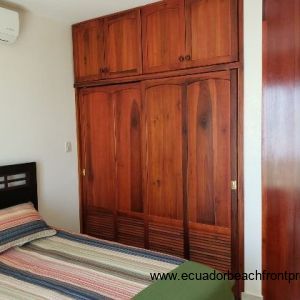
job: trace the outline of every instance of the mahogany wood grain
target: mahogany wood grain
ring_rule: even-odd
[[[141,134],[142,136],[141,118],[141,93],[139,85],[132,85],[125,88],[125,87],[113,93],[116,109],[115,121],[116,133],[116,146],[117,180],[116,184],[117,192],[118,210],[123,211],[143,212],[142,179],[142,160],[141,155],[142,143]]]
[[[86,112],[83,124],[85,132],[86,162],[86,180],[88,185],[86,199],[87,205],[90,206],[114,211],[115,205],[115,183],[116,179],[115,164],[115,144],[114,140],[115,135],[114,130],[114,104],[111,94],[106,90],[99,88],[94,88],[96,89],[84,90],[82,97],[82,104],[84,107]]]
[[[231,111],[230,80],[211,79],[194,82],[188,85],[188,104],[189,124],[188,128],[189,144],[189,171],[188,175],[189,189],[188,193],[190,222],[230,227],[231,223],[230,217],[231,213],[231,189],[230,185],[231,179]]]
[[[116,180],[115,165],[114,130],[114,107],[110,93],[103,89],[98,88],[81,90],[78,96],[78,103],[80,115],[80,123],[79,132],[81,147],[80,151],[81,157],[81,168],[80,172],[81,176],[82,191],[83,203],[81,207],[83,221],[81,227],[84,233],[90,234],[98,237],[112,240],[115,239],[115,219],[114,214],[116,202],[115,185]],[[81,173],[84,168],[85,174]]]
[[[86,212],[85,214],[86,192],[85,194],[86,189],[85,182],[82,170],[86,164],[85,159],[85,152],[86,154],[84,139],[85,134],[84,125],[83,127],[85,116],[85,112],[84,107],[82,102],[81,91],[80,89],[75,89],[76,112],[76,127],[77,139],[78,165],[79,193],[80,201],[79,205],[80,223],[80,232],[85,232],[85,226],[86,222],[85,218]]]
[[[148,229],[149,231],[149,249],[174,255],[181,257],[184,257],[184,229],[182,225],[182,222],[178,222],[178,224],[166,224],[158,222],[154,222],[150,221]]]
[[[227,79],[212,78],[193,81],[187,85],[188,113],[188,192],[188,215],[190,259],[210,265],[222,271],[231,270],[231,255],[232,257],[231,233],[232,196],[230,183],[234,176],[231,171],[231,164],[237,164],[236,157],[232,157],[232,139],[237,138],[235,133],[232,138],[231,120],[237,118],[231,115],[231,101],[236,102],[236,98],[231,98],[231,82]],[[219,232],[221,227],[226,231],[226,242],[218,242],[223,239]]]
[[[263,229],[263,268],[269,272],[300,272],[300,154],[300,88],[300,0],[265,0],[264,13],[265,24],[264,37],[264,59],[263,66],[264,70],[263,91]],[[263,288],[264,299],[269,300],[285,299],[289,300],[300,299],[300,286],[299,281],[288,282],[283,280],[277,281],[264,281]]]
[[[184,1],[180,0],[170,0],[153,4],[142,8],[142,34],[143,64],[143,72],[146,73],[165,71],[165,70],[180,69],[185,66],[184,55],[185,57],[185,18]]]
[[[182,115],[183,89],[182,80],[176,81],[173,83],[163,83],[155,81],[144,83],[144,105],[146,124],[146,158],[147,164],[146,169],[147,173],[145,197],[146,195],[147,233],[147,245],[151,249],[184,257],[183,196],[183,184],[182,139]],[[167,238],[166,242],[162,241]]]
[[[213,65],[238,61],[238,0],[168,0],[149,5],[133,10],[80,23],[73,26],[74,53],[75,67],[75,83],[104,80],[110,78],[120,78],[134,75],[145,74],[203,66]]]
[[[129,85],[83,89],[79,96],[81,125],[80,130],[81,152],[83,168],[86,169],[86,175],[82,181],[84,190],[83,194],[84,202],[82,212],[84,219],[84,224],[83,228],[86,233],[103,238],[122,241],[132,245],[144,244],[144,233],[140,230],[134,230],[134,226],[143,224],[143,212],[144,208],[143,199],[142,164],[141,150],[142,146],[141,129],[141,95],[139,83]],[[119,224],[125,225],[124,230],[119,230]],[[127,233],[132,229],[131,236]]]
[[[159,32],[155,32],[149,38],[153,47],[160,52],[151,54],[152,63],[156,66],[147,68],[144,51],[144,71],[127,67],[134,59],[126,49],[119,52],[115,45],[122,48],[123,34],[127,35],[126,39],[131,40],[135,34],[136,26],[140,22],[132,10],[80,23],[73,27],[87,26],[91,22],[101,22],[99,29],[101,38],[100,55],[97,62],[101,69],[99,74],[91,76],[87,73],[85,64],[81,67],[86,74],[79,79],[75,78],[75,86],[79,92],[77,101],[80,151],[80,169],[87,167],[88,149],[91,145],[87,138],[89,128],[84,126],[89,112],[83,104],[83,94],[100,90],[110,96],[113,102],[114,176],[114,210],[91,206],[86,202],[89,186],[85,177],[81,176],[82,231],[101,238],[116,240],[130,245],[149,248],[204,262],[221,270],[231,267],[233,271],[243,271],[243,83],[243,0],[186,0],[170,0],[140,8],[141,12],[151,11],[151,7],[158,7],[160,12],[153,10],[153,14],[145,15],[149,21],[151,30],[164,26]],[[238,192],[231,192],[230,227],[190,222],[187,214],[189,206],[188,200],[189,184],[188,176],[189,142],[188,89],[193,92],[199,81],[209,82],[213,80],[230,81],[231,109],[230,115],[231,157],[230,164],[232,179],[238,178]],[[149,174],[148,165],[149,147],[147,143],[148,117],[147,103],[143,103],[149,87],[180,85],[182,98],[181,111],[181,133],[180,142],[181,156],[175,151],[176,157],[182,165],[182,197],[180,207],[182,217],[167,218],[158,205],[157,215],[150,215],[148,210],[151,205],[147,199]],[[196,10],[200,7],[208,12],[202,15],[207,31],[201,33],[201,28],[196,31],[192,27],[199,26],[201,12]],[[243,286],[242,282],[236,282],[236,298],[238,299]],[[208,48],[213,57],[199,58]],[[75,70],[77,75],[77,50],[74,43]],[[175,52],[182,53],[185,60],[180,62]],[[109,65],[113,67],[111,73],[101,71]],[[188,60],[186,56],[192,53],[192,45],[196,54]],[[142,82],[142,101],[139,97],[140,82]],[[144,18],[142,46],[145,47]],[[171,212],[176,205],[171,204],[166,210]],[[219,26],[222,31],[226,30],[225,34],[219,35]],[[163,35],[167,36],[167,41],[161,39]],[[88,52],[82,46],[81,53]],[[110,57],[110,49],[116,49]],[[211,23],[213,17],[217,22]],[[74,41],[77,37],[73,31]],[[153,19],[160,21],[154,24]],[[222,39],[229,36],[230,40]],[[172,106],[166,110],[172,111]],[[140,184],[134,185],[135,180]],[[238,103],[233,102],[238,98]],[[124,193],[119,190],[119,185]]]
[[[236,167],[238,187],[235,196],[237,200],[236,206],[232,206],[233,211],[232,214],[232,248],[235,249],[232,263],[232,267],[235,272],[244,273],[244,196],[244,0],[238,0],[238,23],[237,27],[238,33],[238,54],[239,68],[233,69],[232,68],[231,73],[236,73],[235,77],[235,88],[233,85],[232,91],[236,91],[232,94],[237,98],[237,105],[236,109],[237,113],[237,120],[236,124],[237,128],[236,132],[237,132],[236,152],[237,156],[237,167]],[[244,280],[240,280],[236,282],[234,291],[236,299],[241,299],[241,294],[244,290]],[[234,82],[232,79],[231,82]]]
[[[231,270],[234,272],[238,272],[243,273],[244,271],[243,265],[244,253],[242,252],[243,248],[243,235],[244,231],[243,222],[243,212],[239,212],[243,207],[243,199],[242,195],[243,187],[243,178],[242,174],[243,166],[241,162],[243,158],[242,146],[240,150],[240,138],[242,138],[242,133],[243,127],[240,122],[240,112],[243,107],[243,98],[238,94],[242,92],[242,82],[240,82],[238,78],[242,78],[242,74],[239,74],[240,70],[230,70],[231,110],[231,159],[231,179],[237,181],[237,190],[231,190],[231,246],[232,251],[231,262]],[[234,289],[236,299],[239,299],[242,291],[244,282],[240,280],[236,282]]]
[[[122,243],[134,246],[141,247],[145,247],[144,216],[143,181],[142,166],[143,168],[142,153],[142,101],[140,84],[131,84],[107,87],[112,92],[115,108],[115,138],[116,160],[116,167],[117,177],[115,189],[117,202],[115,215],[116,236],[116,240]]]
[[[117,241],[121,243],[127,244],[132,246],[144,248],[145,247],[144,228],[145,230],[144,220],[145,219],[131,216],[129,217],[120,215],[118,216],[117,229]]]
[[[238,16],[238,6],[236,0],[186,0],[186,53],[187,67],[199,66],[236,61],[238,58],[238,46],[237,42],[238,38],[237,24]]]
[[[183,219],[183,202],[182,179],[183,179],[182,160],[182,85],[157,85],[155,84],[146,88],[145,95],[145,101],[147,124],[147,148],[148,180],[147,184],[148,212],[151,215],[173,219]]]
[[[116,232],[115,217],[113,212],[95,208],[96,207],[89,207],[86,209],[85,228],[85,233],[89,235],[94,236],[101,239],[112,240],[116,240]]]
[[[189,200],[190,220],[197,222],[208,224],[215,224],[215,220],[214,181],[214,152],[211,150],[215,148],[213,142],[213,126],[212,122],[214,121],[212,109],[215,104],[211,102],[216,99],[211,99],[209,91],[208,82],[203,81],[199,83],[195,83],[189,86],[188,94],[189,102],[189,187]]]
[[[230,238],[224,251],[231,252],[231,196],[230,188],[231,172],[236,171],[231,165],[237,162],[231,158],[232,147],[236,144],[230,137],[236,138],[236,106],[232,105],[236,100],[236,83],[232,74],[228,72],[209,73],[146,81],[142,84],[144,101],[141,100],[141,84],[118,85],[103,87],[83,89],[79,96],[84,109],[80,110],[81,123],[85,124],[89,118],[93,118],[92,122],[102,127],[102,122],[113,124],[110,132],[113,142],[109,139],[103,142],[102,147],[107,150],[106,143],[112,144],[113,159],[108,167],[112,170],[111,177],[114,181],[113,206],[108,206],[87,201],[84,206],[85,220],[85,232],[100,237],[117,240],[134,245],[141,245],[145,242],[146,247],[162,251],[160,244],[167,232],[162,228],[169,228],[167,233],[170,239],[165,248],[165,252],[187,257],[207,263],[211,259],[210,265],[223,269],[232,262],[210,253],[209,244],[205,249],[196,242],[204,233],[212,235],[211,242],[216,234],[225,234],[219,230],[228,228],[226,233]],[[193,179],[189,175],[198,162],[193,163],[193,144],[201,152],[204,148],[200,140],[212,142],[209,148],[218,150],[209,151],[202,157],[211,157],[213,164],[207,165],[208,169],[198,168],[200,172],[211,173],[221,172],[221,176],[214,176],[206,182],[215,192],[214,196],[203,197],[204,209],[208,203],[213,203],[212,212],[213,222],[207,222],[202,219],[202,209],[193,208],[195,202],[190,192],[193,188]],[[88,175],[91,158],[90,147],[95,147],[86,136],[90,135],[90,126],[84,126],[81,135],[84,141],[81,152],[86,152],[85,157]],[[210,134],[199,135],[202,139],[193,138],[204,123],[211,125]],[[188,218],[188,223],[184,223],[184,212],[198,211],[196,219]],[[85,186],[86,199],[89,199],[89,181]],[[94,99],[94,106],[89,107],[88,103],[87,99]],[[220,198],[220,192],[228,196]],[[109,107],[104,114],[98,112],[105,111],[105,107]],[[96,231],[97,225],[102,230]],[[99,153],[104,150],[97,148]],[[186,189],[185,186],[183,181],[187,181]],[[188,241],[189,247],[184,246]],[[186,146],[188,151],[184,154]],[[221,153],[225,158],[221,159]]]
[[[231,165],[237,165],[236,154],[236,123],[237,119],[236,106],[236,92],[231,96],[232,86],[236,86],[236,80],[231,84],[231,75],[227,72],[219,72],[203,75],[196,75],[145,81],[145,108],[147,117],[148,149],[147,169],[148,173],[147,190],[147,207],[149,207],[149,247],[159,250],[153,243],[153,239],[158,239],[159,230],[150,230],[150,226],[160,226],[161,223],[176,228],[179,233],[183,226],[183,235],[189,236],[188,240],[189,246],[185,249],[185,256],[197,261],[207,263],[210,258],[210,266],[218,266],[220,270],[231,269],[231,257],[232,253],[231,236],[231,206],[233,200],[236,208],[237,197],[232,198],[230,183],[231,179],[236,179],[236,166],[233,170]],[[200,237],[203,232],[212,235],[211,242],[222,227],[228,238],[225,247],[229,256],[223,260],[222,256],[214,256],[209,247],[205,249],[199,249],[196,236]],[[180,196],[180,210],[185,211],[186,202],[189,214],[188,223],[182,222],[185,216],[179,218],[175,215],[167,215],[170,207],[167,202],[169,195],[176,199]],[[176,162],[181,164],[177,172],[182,177],[178,180],[171,180],[172,189],[164,189],[162,178],[168,178],[172,168],[167,166],[171,162],[173,168],[177,165],[171,158],[179,152]],[[209,135],[200,135],[197,140],[197,131],[201,126],[205,120],[205,124],[211,123],[211,130]],[[177,131],[179,135],[174,139],[180,142],[181,147],[172,146],[172,154],[165,155],[164,151],[169,148],[163,145],[172,142]],[[180,102],[180,114],[171,118],[172,104],[177,98]],[[208,194],[203,194],[202,200],[203,206],[199,205],[193,196],[195,187],[197,193],[197,185],[201,195],[203,191],[208,190]],[[171,133],[165,129],[169,116],[175,123],[178,118],[178,124],[172,125],[173,131]],[[187,129],[188,148],[187,157],[188,164],[184,164],[185,157],[184,153],[185,133]],[[212,221],[206,219],[210,212],[205,210],[207,206],[212,207],[211,212]],[[187,195],[185,195],[183,180],[187,180]],[[209,231],[199,225],[212,224]],[[166,166],[169,173],[159,176]],[[172,244],[183,245],[178,236],[177,243],[173,240]],[[197,151],[203,154],[203,161],[197,157]],[[199,182],[207,182],[206,186],[198,185]],[[150,121],[153,121],[153,128],[148,128]],[[207,140],[211,142],[205,153]],[[171,204],[175,213],[175,205],[178,200]],[[157,193],[152,193],[153,183]],[[214,174],[211,178],[206,177],[208,173]],[[151,175],[157,170],[158,176]],[[185,226],[193,229],[190,233]],[[160,186],[156,188],[157,182],[157,176]],[[210,156],[212,163],[207,165]],[[192,241],[191,232],[196,240]],[[170,248],[164,250],[172,253]],[[159,140],[150,140],[157,137]],[[152,99],[153,103],[147,103]],[[183,109],[187,104],[187,110]],[[209,105],[211,109],[207,112]]]
[[[189,232],[190,252],[190,259],[210,266],[220,271],[227,272],[228,270],[232,271],[232,264],[231,237],[231,233],[228,229],[228,232],[216,232],[215,227],[211,232],[207,232],[200,228],[190,228]]]
[[[103,68],[105,78],[118,77],[140,74],[142,70],[141,37],[141,29],[140,10],[136,9],[125,13],[122,13],[105,18],[104,25],[105,56],[104,60],[105,62]]]
[[[240,70],[242,66],[240,62],[234,62],[232,63],[220,64],[209,66],[191,68],[187,69],[167,71],[163,72],[138,75],[132,76],[128,76],[120,78],[113,78],[93,81],[76,83],[74,84],[75,88],[82,88],[100,86],[104,86],[116,84],[122,84],[135,82],[139,82],[147,80],[161,79],[166,78],[172,78],[172,77],[197,74],[208,74],[216,72],[224,71],[228,71],[238,69]]]
[[[83,24],[73,26],[73,39],[74,63],[75,81],[88,81],[101,79],[102,75],[101,68],[104,62],[104,56],[103,51],[104,43],[103,30],[103,26],[104,22],[100,19],[87,22]]]

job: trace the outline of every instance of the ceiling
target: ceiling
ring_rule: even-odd
[[[17,8],[32,12],[32,13],[67,23],[72,24],[85,20],[132,8],[150,3],[156,2],[159,0],[8,0],[4,1],[0,1],[0,4]]]

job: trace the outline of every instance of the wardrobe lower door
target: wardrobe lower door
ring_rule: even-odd
[[[115,227],[114,214],[116,202],[115,181],[116,183],[115,163],[114,120],[114,109],[113,100],[111,94],[107,89],[97,88],[83,90],[80,96],[81,129],[82,159],[82,165],[85,170],[85,175],[83,178],[84,196],[83,203],[84,232],[98,237],[111,240],[115,239]]]
[[[117,212],[117,242],[139,247],[145,247],[144,220],[143,181],[142,167],[144,163],[142,157],[142,109],[141,92],[139,84],[119,85],[113,95],[115,103],[116,158],[117,178],[116,182],[117,202],[116,208]]]
[[[148,220],[148,243],[150,249],[159,251],[179,256],[184,256],[183,210],[183,166],[182,159],[183,155],[182,144],[183,139],[182,134],[182,130],[183,118],[182,114],[183,100],[183,88],[180,82],[170,84],[159,82],[153,82],[145,87],[145,111],[147,123],[146,127],[147,137],[147,173],[146,196],[146,212]]]
[[[227,271],[231,266],[231,165],[232,161],[231,144],[231,87],[230,80],[224,79],[211,79],[195,81],[187,85],[188,113],[188,214],[190,259],[199,262],[209,265],[221,271]]]

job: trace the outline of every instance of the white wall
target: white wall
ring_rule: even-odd
[[[20,38],[17,43],[11,46],[4,46],[0,44],[0,165],[33,161],[38,161],[38,179],[40,212],[50,224],[75,231],[79,231],[79,209],[77,168],[76,133],[75,108],[73,82],[71,28],[65,25],[27,13],[22,13]],[[64,141],[71,141],[73,146],[72,153],[64,153]]]
[[[245,208],[245,272],[261,271],[262,259],[262,219],[261,172],[261,129],[262,79],[262,0],[244,0],[244,29],[245,71],[244,86],[245,90],[244,105],[244,146],[245,150],[244,155],[245,196],[244,200]],[[259,299],[261,296],[261,281],[249,281],[245,283],[245,292],[244,299]]]

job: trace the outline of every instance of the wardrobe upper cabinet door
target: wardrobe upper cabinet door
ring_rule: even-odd
[[[141,33],[140,10],[138,9],[132,11],[112,16],[105,19],[105,56],[104,77],[118,77],[122,76],[140,74],[142,70],[141,47]]]
[[[175,69],[185,68],[184,58],[185,50],[185,22],[184,1],[180,0],[171,0],[168,1],[147,6],[142,9],[142,26],[143,68],[144,73],[157,72]]]
[[[237,20],[238,16],[237,5],[237,0],[186,0],[187,53],[186,54],[186,60],[189,67],[200,66],[236,61],[238,59],[237,54]]]
[[[76,25],[73,28],[73,36],[74,58],[75,78],[76,82],[84,81],[89,80],[95,80],[101,78],[101,71],[100,69],[103,63],[103,20],[94,20],[88,22]]]

